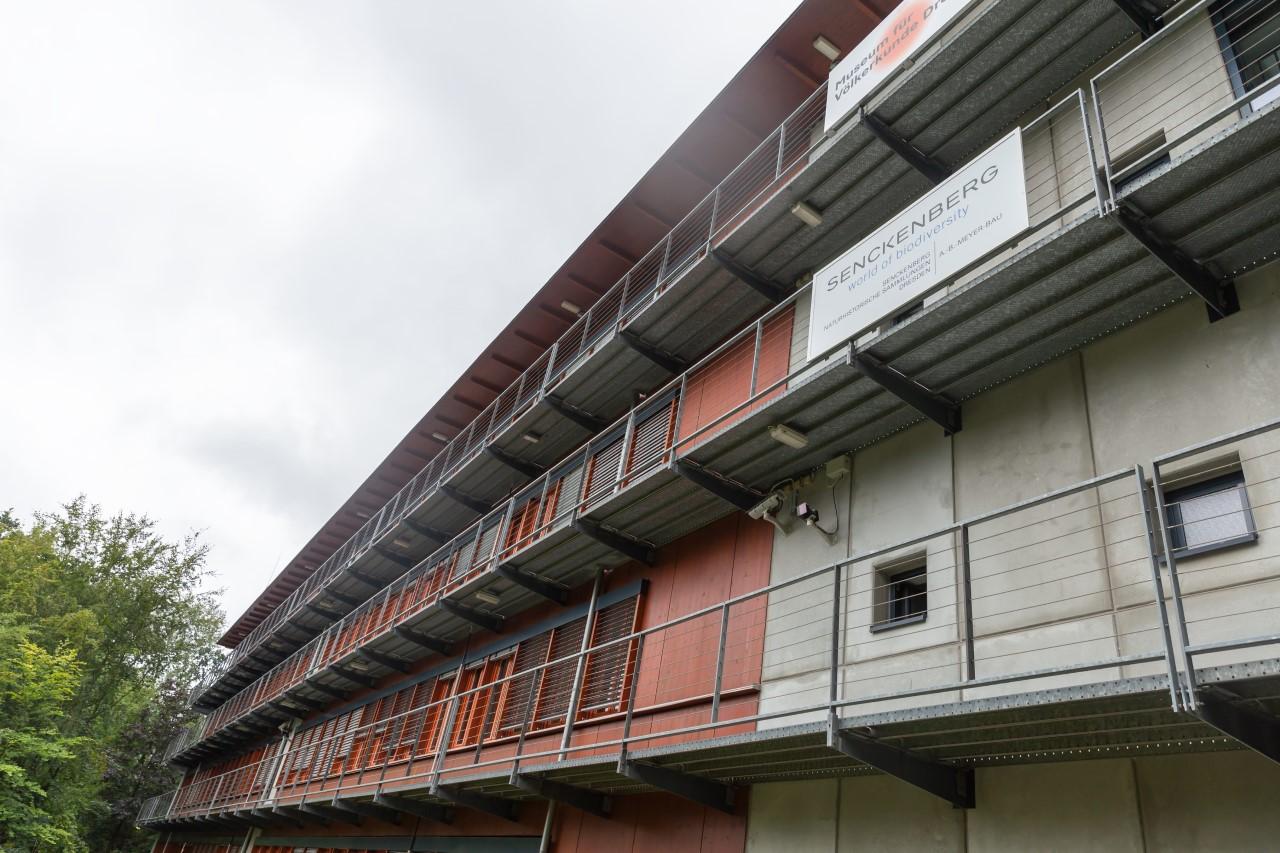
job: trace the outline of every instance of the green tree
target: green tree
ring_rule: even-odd
[[[166,743],[190,717],[183,700],[186,689],[216,658],[214,642],[222,619],[214,594],[205,590],[207,549],[194,534],[175,542],[164,539],[147,516],[121,513],[110,517],[81,497],[52,513],[38,513],[27,530],[9,513],[0,513],[0,621],[15,632],[13,660],[39,652],[27,665],[71,676],[54,681],[43,712],[35,695],[15,695],[15,704],[31,703],[40,726],[20,731],[43,731],[50,754],[41,757],[28,746],[13,751],[14,784],[27,791],[24,807],[36,810],[24,818],[0,809],[0,840],[4,850],[146,850],[150,841],[132,827],[139,801],[176,785],[177,776],[160,761]],[[71,835],[17,835],[14,826],[61,827]]]

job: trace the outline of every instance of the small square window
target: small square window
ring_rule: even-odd
[[[1164,496],[1171,543],[1175,556],[1182,557],[1228,547],[1257,540],[1257,534],[1250,506],[1243,473],[1236,471],[1186,486],[1166,490]]]
[[[875,607],[875,620],[870,630],[876,631],[924,621],[928,611],[927,588],[927,572],[924,560],[920,559],[910,566],[902,569],[900,562],[891,570],[880,570],[876,572]]]

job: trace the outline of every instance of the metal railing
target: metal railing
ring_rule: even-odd
[[[1280,29],[1280,4],[1269,0],[1252,0],[1223,4],[1207,0],[1199,0],[1152,36],[1092,78],[1091,89],[1099,135],[1100,158],[1106,177],[1106,201],[1112,208],[1125,185],[1262,109],[1280,97],[1280,57],[1273,46]]]
[[[790,365],[794,303],[808,291],[806,286],[702,358],[689,369],[494,510],[214,710],[204,725],[171,754],[176,755],[279,696],[369,640],[384,634],[550,534],[563,529],[607,499],[768,403],[810,367]],[[1066,97],[1022,128],[1029,228],[938,286],[951,286],[996,263],[1015,244],[1084,211],[1101,211],[1101,199],[1082,91]],[[715,386],[718,409],[685,408],[692,387],[696,396],[706,386]],[[750,370],[740,369],[749,358]]]
[[[667,236],[591,306],[559,339],[451,441],[375,515],[244,638],[221,667],[192,692],[197,699],[320,591],[331,579],[358,560],[372,546],[534,404],[553,391],[559,380],[598,349],[601,343],[631,322],[709,251],[726,230],[739,223],[802,168],[811,150],[820,142],[825,100],[825,84],[808,97],[786,120],[672,229]]]
[[[1166,684],[1174,711],[1196,707],[1196,658],[1257,659],[1260,649],[1278,644],[1275,596],[1258,593],[1280,587],[1280,550],[1273,539],[1280,517],[1280,420],[1158,457],[1149,478],[1138,464],[909,537],[602,642],[583,644],[543,663],[513,667],[511,650],[500,650],[420,686],[401,711],[364,723],[354,710],[346,727],[312,727],[322,736],[273,741],[249,763],[185,784],[167,811],[149,800],[140,822],[296,802],[353,791],[431,788],[465,777],[505,774],[568,757],[616,757],[642,747],[687,740],[694,750],[704,738],[865,711],[1144,676]],[[1171,536],[1170,510],[1183,500],[1167,498],[1179,485],[1224,471],[1241,472],[1243,501],[1196,514],[1198,544],[1214,544],[1202,525],[1220,519],[1223,547],[1180,559]],[[1256,540],[1242,549],[1234,537],[1247,511]],[[593,636],[597,585],[581,636]],[[484,666],[486,678],[459,678]]]

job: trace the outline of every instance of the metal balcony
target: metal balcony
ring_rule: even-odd
[[[1280,636],[1274,630],[1280,567],[1274,546],[1227,551],[1193,565],[1171,538],[1174,528],[1211,538],[1225,517],[1240,526],[1243,503],[1202,505],[1191,522],[1167,492],[1182,466],[1235,452],[1248,477],[1249,526],[1263,543],[1279,531],[1275,462],[1280,420],[1160,456],[1151,466],[1122,469],[832,563],[473,687],[453,687],[451,693],[344,731],[312,727],[313,736],[287,743],[277,738],[224,771],[194,776],[175,793],[147,802],[138,822],[157,828],[198,828],[403,814],[446,823],[457,807],[507,815],[527,800],[559,800],[587,810],[604,810],[602,798],[661,790],[730,811],[733,789],[762,782],[884,772],[963,808],[982,801],[972,771],[977,766],[1248,748],[1280,762]],[[906,549],[926,550],[929,599],[915,637],[877,635],[873,629],[886,618],[876,595],[879,564]],[[541,727],[528,710],[549,684],[561,699],[584,695],[584,671],[595,663],[613,689],[613,702],[601,716],[573,712]],[[525,708],[513,726],[458,730],[459,709],[478,697],[485,707]],[[546,676],[565,667],[578,673],[566,684]],[[879,669],[877,656],[893,657],[898,665]]]
[[[998,0],[960,19],[912,64],[887,81],[856,116],[828,136],[821,131],[824,88],[819,89],[590,310],[374,518],[237,647],[222,670],[194,692],[196,707],[212,709],[311,636],[439,543],[437,533],[453,534],[480,515],[479,506],[499,499],[627,407],[636,391],[653,387],[724,336],[785,296],[791,284],[818,263],[879,225],[886,210],[903,206],[930,184],[902,152],[907,146],[944,170],[965,161],[1109,51],[1136,35],[1140,26],[1111,0],[1064,4],[1051,0]],[[788,212],[801,199],[822,211],[821,225],[804,226]],[[1157,12],[1170,4],[1146,0],[1135,7]],[[303,606],[320,598],[322,588],[331,593],[318,611]]]

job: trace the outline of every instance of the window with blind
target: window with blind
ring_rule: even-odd
[[[562,725],[568,711],[586,619],[581,617],[526,639],[456,671],[405,687],[298,733],[284,759],[281,784],[290,785],[437,753],[455,696],[458,707],[448,741],[449,748],[463,748],[518,735],[527,720],[532,731]],[[588,719],[620,710],[625,703],[633,676],[636,642],[623,639],[635,630],[639,596],[633,596],[599,610],[590,642],[591,646],[606,646],[588,654],[578,719]]]

